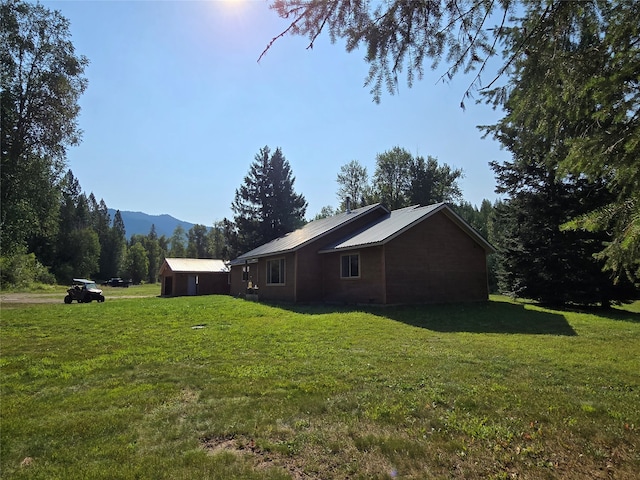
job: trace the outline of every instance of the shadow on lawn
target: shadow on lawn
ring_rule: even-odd
[[[584,314],[591,314],[611,320],[635,323],[640,323],[640,313],[626,310],[624,306],[608,308],[594,307],[571,307],[567,306],[558,308],[556,310],[563,311]]]
[[[441,332],[459,332],[550,335],[575,336],[577,334],[561,313],[546,312],[525,308],[524,304],[495,301],[489,301],[485,303],[400,306],[370,306],[362,307],[350,306],[287,305],[279,304],[277,307],[309,315],[359,311],[418,327]]]
[[[400,307],[392,310],[378,312],[379,315],[410,325],[436,331],[443,332],[496,333],[511,334],[551,335],[573,336],[578,335],[562,314],[527,309],[524,305],[502,302],[491,301],[483,304],[418,307]]]

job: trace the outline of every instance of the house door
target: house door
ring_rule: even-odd
[[[173,277],[169,276],[168,276],[164,278],[164,289],[163,294],[166,296],[171,296],[172,294],[172,283]]]
[[[197,286],[198,276],[196,275],[189,275],[188,277],[187,290],[187,295],[197,295]]]

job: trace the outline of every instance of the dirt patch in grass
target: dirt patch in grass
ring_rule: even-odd
[[[249,438],[238,436],[214,436],[201,439],[202,448],[212,455],[226,452],[252,459],[257,469],[278,468],[286,470],[293,480],[314,478],[303,471],[294,458],[289,457],[270,451],[264,450],[257,446],[254,440]]]

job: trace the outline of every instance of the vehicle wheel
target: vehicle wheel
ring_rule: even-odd
[[[98,297],[97,301],[101,303],[105,301],[105,297],[101,295],[102,296]]]
[[[64,303],[66,304],[70,304],[72,303],[72,299],[70,295],[68,295],[64,297]]]

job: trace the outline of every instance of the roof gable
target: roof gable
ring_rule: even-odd
[[[345,226],[366,214],[379,209],[383,213],[388,213],[388,210],[380,204],[374,204],[347,212],[343,212],[334,216],[317,220],[311,221],[301,228],[262,245],[248,252],[241,255],[231,262],[231,266],[241,264],[248,260],[266,256],[270,256],[294,251],[310,243],[319,239],[341,227]]]
[[[444,202],[427,206],[411,206],[390,212],[375,222],[327,247],[323,248],[319,253],[327,253],[344,250],[381,245],[387,243],[415,225],[425,220],[441,210],[459,227],[488,252],[492,253],[496,250],[472,227],[458,215]]]

